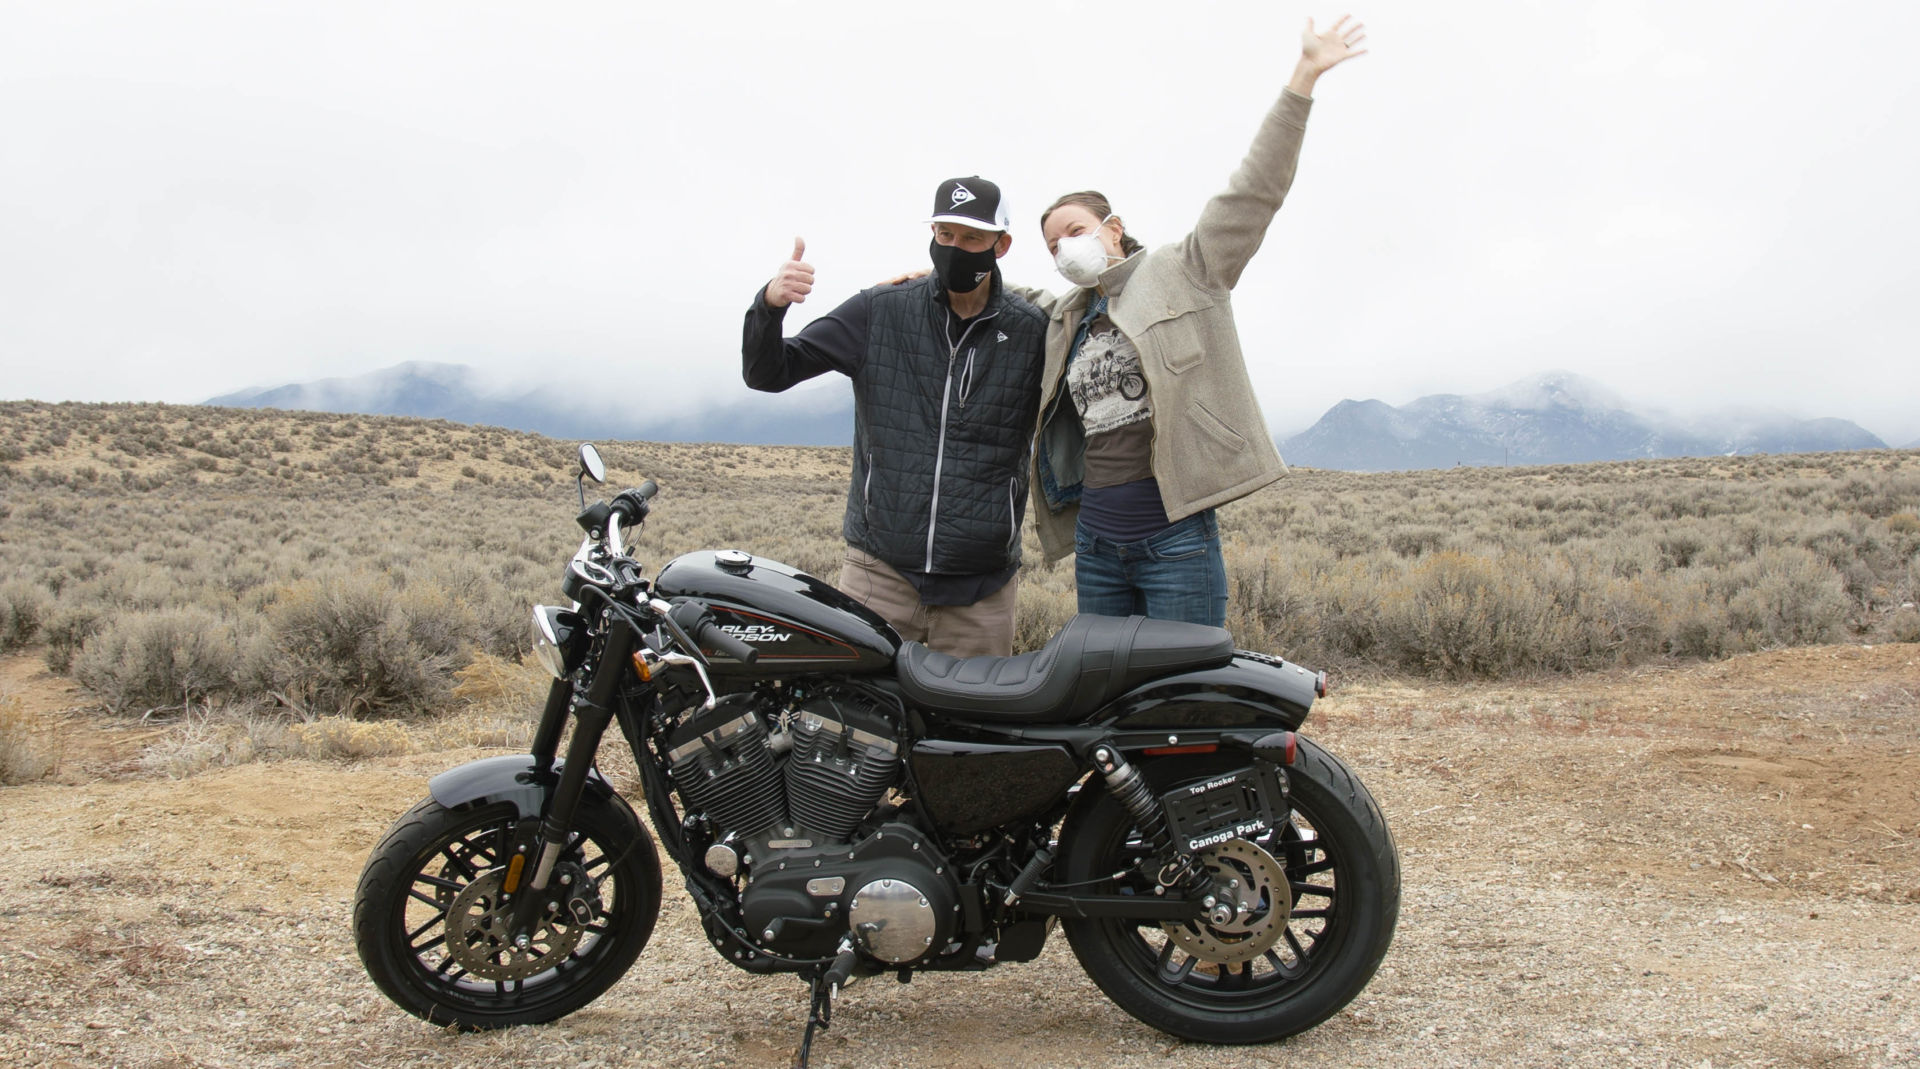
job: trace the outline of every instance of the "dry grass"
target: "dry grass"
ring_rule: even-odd
[[[0,786],[10,786],[39,781],[57,766],[57,753],[43,716],[26,708],[17,695],[0,690]]]
[[[432,718],[479,705],[538,701],[533,689],[481,699],[490,677],[526,653],[528,606],[558,597],[557,572],[576,542],[572,444],[505,430],[408,419],[170,406],[0,403],[0,532],[0,644],[39,649],[53,671],[73,674],[102,705],[140,716],[206,706],[278,707],[294,718]],[[1362,475],[1304,470],[1222,512],[1231,595],[1228,624],[1243,645],[1352,675],[1500,679],[1692,660],[1827,641],[1920,641],[1920,452],[1875,452]],[[831,579],[838,571],[847,450],[610,442],[603,450],[618,483],[655,478],[663,490],[636,553],[653,568],[687,550],[735,545]],[[1029,535],[1016,638],[1022,649],[1042,644],[1075,609],[1071,561],[1044,563]]]

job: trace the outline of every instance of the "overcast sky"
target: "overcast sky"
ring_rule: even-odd
[[[0,399],[197,401],[240,388],[362,373],[410,359],[467,363],[504,379],[573,380],[595,398],[626,391],[634,405],[696,405],[740,396],[737,341],[745,304],[803,234],[819,285],[791,327],[888,274],[926,264],[924,219],[940,179],[979,172],[1007,188],[1016,225],[1009,277],[1061,290],[1038,234],[1037,212],[1062,191],[1100,188],[1148,245],[1178,238],[1240,160],[1256,125],[1291,73],[1303,21],[1351,11],[1368,25],[1370,52],[1321,79],[1296,185],[1234,297],[1244,345],[1273,431],[1301,430],[1342,397],[1402,403],[1429,392],[1479,392],[1554,367],[1586,375],[1632,400],[1689,412],[1738,405],[1850,418],[1896,445],[1920,438],[1920,301],[1920,5],[1881,2],[1839,10],[1769,2],[1368,3],[1351,9],[1291,2],[643,3],[132,3],[0,1]]]

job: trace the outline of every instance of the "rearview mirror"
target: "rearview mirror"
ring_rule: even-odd
[[[594,445],[584,442],[579,448],[579,459],[582,473],[597,483],[604,483],[606,479],[606,470],[604,462]]]

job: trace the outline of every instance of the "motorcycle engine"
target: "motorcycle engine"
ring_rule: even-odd
[[[900,736],[889,716],[861,695],[837,692],[781,708],[757,695],[732,694],[680,727],[668,740],[669,771],[691,814],[704,814],[715,834],[704,861],[717,875],[745,878],[739,906],[748,932],[773,953],[799,957],[830,957],[849,932],[866,954],[890,964],[910,964],[939,952],[953,935],[960,911],[957,882],[933,842],[907,823],[891,822],[857,835],[901,775]]]

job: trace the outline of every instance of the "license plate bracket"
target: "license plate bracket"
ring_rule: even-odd
[[[1190,853],[1234,838],[1257,839],[1276,826],[1284,805],[1284,793],[1273,767],[1261,763],[1218,774],[1164,793],[1159,797],[1175,841]]]

